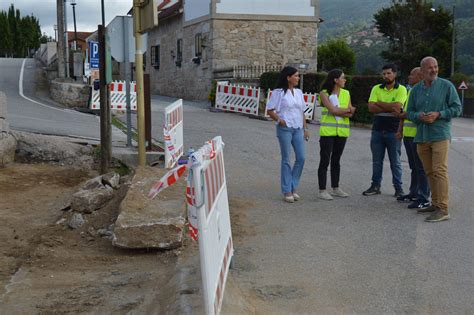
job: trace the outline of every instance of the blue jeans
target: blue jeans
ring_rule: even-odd
[[[387,150],[390,162],[390,165],[392,173],[392,183],[395,188],[401,188],[402,184],[402,170],[400,158],[401,152],[401,141],[397,139],[394,132],[380,131],[372,130],[371,140],[370,147],[371,145],[373,167],[372,184],[378,187],[381,187],[383,168],[383,163],[385,155],[385,151]]]
[[[297,189],[302,172],[305,160],[304,130],[301,128],[296,128],[284,127],[277,125],[276,129],[277,137],[279,141],[281,153],[281,190],[283,194],[293,192]],[[291,150],[291,146],[294,149],[296,160],[292,168],[290,162]]]
[[[430,196],[430,190],[427,177],[424,171],[422,163],[417,153],[417,147],[413,137],[404,137],[404,144],[406,151],[411,172],[411,176],[410,189],[409,194],[415,197],[419,200],[423,200],[428,201]]]

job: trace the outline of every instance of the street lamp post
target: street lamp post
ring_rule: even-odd
[[[75,8],[76,4],[76,0],[71,0],[71,5],[73,9],[73,13],[74,29],[74,50],[77,50],[77,34],[76,21]]]

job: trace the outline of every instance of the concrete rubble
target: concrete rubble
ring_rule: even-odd
[[[5,93],[0,91],[0,167],[3,167],[10,162],[14,161],[15,155],[16,146],[17,144],[15,138],[11,135],[9,125],[7,118],[7,99]]]
[[[173,185],[167,188],[159,194],[152,200],[147,197],[148,193],[153,185],[168,171],[166,169],[147,167],[138,167],[126,197],[125,197],[120,206],[120,213],[115,223],[113,241],[113,245],[119,247],[136,249],[141,248],[170,249],[176,248],[181,246],[183,241],[183,232],[186,220],[185,193],[186,181],[182,178]]]
[[[90,213],[105,206],[114,196],[114,192],[119,186],[120,176],[116,173],[112,172],[89,180],[80,188],[80,190],[73,194],[71,202],[71,210],[82,213]]]

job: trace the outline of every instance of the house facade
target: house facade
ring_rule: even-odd
[[[213,79],[227,79],[231,77],[234,66],[255,65],[274,65],[297,64],[304,65],[309,70],[317,70],[316,46],[319,17],[319,0],[313,0],[176,0],[165,0],[159,6],[159,25],[148,32],[148,44],[146,70],[150,75],[152,92],[158,94],[200,100],[207,99]]]

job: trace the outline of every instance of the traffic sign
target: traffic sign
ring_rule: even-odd
[[[461,81],[463,82],[459,85],[458,89],[461,90],[467,90],[468,88],[467,83],[466,85],[465,81]]]
[[[98,42],[90,41],[89,40],[89,44],[90,62],[90,68],[93,69],[99,69],[99,46]]]

